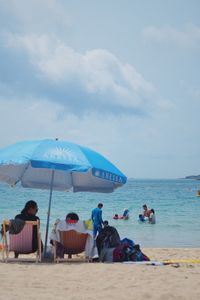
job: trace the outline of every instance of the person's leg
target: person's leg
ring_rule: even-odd
[[[93,227],[93,236],[95,240],[98,230],[98,226],[94,224]]]
[[[64,250],[65,250],[62,244],[58,242],[57,241],[56,255],[56,256],[60,258],[64,258]]]
[[[102,225],[100,224],[97,226],[97,230],[99,234],[102,230]]]
[[[98,255],[99,256],[100,256],[101,250],[101,245],[102,247],[101,243],[101,239],[99,237],[101,236],[98,235],[96,240],[96,244]]]

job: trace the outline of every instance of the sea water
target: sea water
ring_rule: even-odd
[[[58,218],[65,219],[66,214],[73,211],[77,213],[81,219],[89,219],[91,215],[91,210],[100,202],[104,203],[103,212],[103,219],[108,220],[110,224],[116,227],[120,234],[121,238],[127,237],[144,247],[200,247],[200,197],[196,197],[196,193],[200,188],[200,181],[180,179],[176,180],[141,180],[128,180],[126,185],[112,193],[108,194],[91,193],[53,192],[52,199],[50,223],[50,232],[54,221]],[[0,184],[0,223],[5,219],[11,219],[22,210],[26,201],[33,199],[38,203],[39,210],[38,215],[41,221],[42,240],[44,240],[46,222],[49,196],[49,190],[28,189],[17,186],[13,188],[5,184]],[[142,204],[147,204],[148,207],[154,209],[156,214],[156,224],[142,223],[138,221],[138,216],[142,211]],[[122,214],[124,208],[128,208],[130,212],[130,216],[129,220],[113,220],[113,214]]]

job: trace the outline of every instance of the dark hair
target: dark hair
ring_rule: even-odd
[[[145,204],[144,203],[143,208],[147,208],[147,205]]]
[[[109,224],[109,223],[106,219],[103,223],[104,226],[108,226]]]
[[[76,213],[72,212],[70,214],[69,212],[66,216],[66,219],[75,220],[73,221],[78,221],[79,219],[79,217]]]
[[[37,203],[35,201],[31,200],[30,200],[27,202],[26,203],[22,211],[21,210],[21,214],[27,213],[30,208],[37,208]]]
[[[154,213],[155,213],[154,209],[151,209],[151,212]]]
[[[98,205],[98,208],[102,208],[103,206],[102,202],[101,204],[100,202]]]
[[[118,217],[118,214],[115,214],[115,217]]]
[[[133,246],[134,250],[139,251],[140,249],[140,245],[138,244],[136,244]]]

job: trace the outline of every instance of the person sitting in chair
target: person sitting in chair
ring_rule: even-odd
[[[66,223],[71,224],[75,224],[79,221],[79,217],[76,213],[70,212],[72,213],[68,213],[66,216]]]
[[[36,202],[32,200],[29,200],[25,205],[21,213],[15,216],[15,220],[19,219],[25,221],[38,221],[40,220],[38,216],[36,216],[36,215],[38,211],[38,206]],[[38,238],[37,227],[35,226],[33,226],[33,232],[32,247],[32,251],[35,252],[38,250]],[[18,257],[19,254],[15,252],[15,258],[19,258]],[[43,245],[41,245],[42,247],[43,249]]]
[[[61,258],[64,258],[65,249],[61,243],[60,236],[60,232],[67,231],[75,231],[79,233],[89,234],[88,235],[87,240],[85,248],[85,252],[86,256],[91,256],[92,251],[93,247],[93,234],[92,230],[87,229],[84,222],[85,221],[79,220],[79,215],[73,212],[69,212],[66,216],[65,220],[60,220],[58,219],[55,224],[54,228],[51,233],[50,238],[52,244],[56,243],[56,255]]]

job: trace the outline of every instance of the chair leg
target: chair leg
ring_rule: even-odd
[[[41,262],[41,256],[42,248],[41,235],[42,234],[38,233],[38,249],[37,253],[38,257],[38,261]]]
[[[5,262],[5,246],[3,242],[2,255],[2,261]]]
[[[6,231],[6,224],[4,221],[3,226],[3,250],[4,250],[3,256],[5,257],[4,255],[6,255],[5,261],[6,263],[8,260],[9,253],[8,246]]]
[[[8,261],[9,256],[8,245],[6,245],[6,246],[6,264]]]
[[[53,247],[54,261],[56,263],[58,263],[57,258],[56,252],[57,246],[57,244],[55,240],[53,243]]]
[[[39,260],[38,257],[38,250],[36,253],[36,263],[37,265]]]

